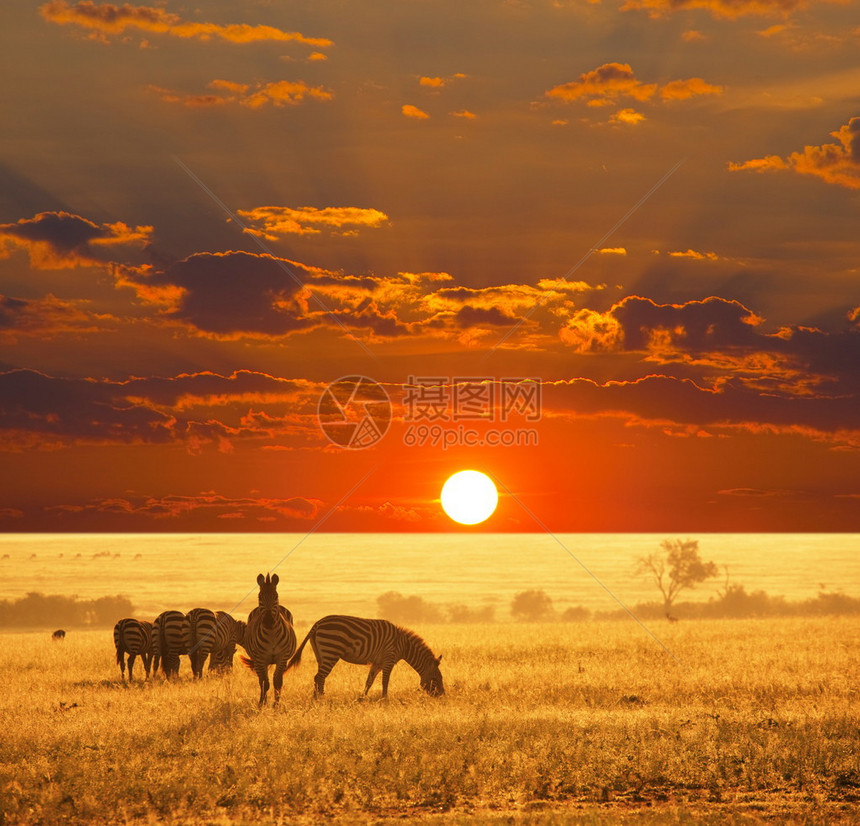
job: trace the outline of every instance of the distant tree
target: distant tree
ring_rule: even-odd
[[[662,595],[664,611],[667,615],[681,590],[693,589],[698,584],[718,574],[718,568],[714,562],[705,562],[700,558],[698,540],[667,540],[661,542],[661,551],[637,558],[637,574],[646,575],[653,581]]]
[[[442,612],[438,607],[416,595],[405,596],[395,591],[389,591],[377,598],[378,615],[395,623],[405,623],[420,622],[437,623],[443,621]]]
[[[494,621],[495,617],[495,609],[493,605],[488,605],[478,608],[474,608],[464,604],[449,605],[448,610],[450,621],[454,623],[469,623],[484,622],[489,623]]]
[[[551,598],[542,590],[528,590],[517,594],[511,602],[511,613],[515,618],[526,621],[541,621],[549,619],[554,615]]]
[[[561,615],[561,620],[567,622],[573,622],[586,621],[591,618],[592,613],[589,609],[582,606],[573,606],[567,608]]]

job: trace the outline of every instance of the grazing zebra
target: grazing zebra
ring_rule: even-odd
[[[185,642],[191,662],[194,679],[201,679],[206,659],[212,650],[216,642],[217,617],[211,610],[203,608],[194,608],[186,615],[187,623],[184,630],[187,635]]]
[[[128,674],[129,682],[133,681],[133,666],[137,655],[141,656],[147,680],[149,678],[152,655],[152,634],[153,624],[147,621],[143,621],[132,618],[125,618],[117,622],[113,631],[117,663],[120,667],[123,681],[125,681],[125,655],[128,654]]]
[[[157,671],[160,663],[165,675],[168,679],[179,674],[179,655],[188,654],[188,646],[187,642],[190,637],[190,633],[187,629],[189,624],[186,616],[177,610],[168,610],[158,615],[153,624],[152,644],[153,654],[152,660],[153,672]]]
[[[219,610],[216,614],[217,624],[215,634],[215,644],[211,652],[209,670],[223,673],[232,671],[233,659],[237,644],[243,644],[245,630],[247,624],[243,621],[234,618],[228,613]]]
[[[52,634],[52,641],[62,641],[65,639],[66,633],[64,629],[57,629]]]
[[[259,589],[259,605],[250,612],[242,644],[249,656],[241,658],[242,662],[257,673],[260,685],[259,706],[265,705],[269,685],[268,670],[271,663],[276,666],[273,678],[274,694],[274,706],[278,705],[285,670],[289,659],[295,651],[296,643],[292,614],[279,604],[277,589],[279,578],[277,574],[263,578],[262,572],[257,578]]]
[[[326,678],[340,658],[352,664],[370,664],[370,670],[364,687],[367,695],[378,673],[382,671],[382,697],[386,698],[391,671],[398,661],[405,660],[420,676],[422,689],[433,696],[444,695],[443,679],[439,667],[441,656],[437,658],[421,637],[386,620],[368,619],[338,615],[331,615],[318,620],[312,627],[288,664],[288,670],[300,664],[302,651],[309,639],[318,663],[318,670],[314,680],[316,696],[323,695]]]

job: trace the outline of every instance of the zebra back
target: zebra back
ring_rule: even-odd
[[[233,659],[237,643],[241,644],[244,633],[245,623],[232,617],[229,613],[219,610],[216,614],[215,643],[210,656],[210,670],[223,671],[228,671],[232,669]]]
[[[164,672],[168,677],[179,672],[179,655],[188,654],[188,647],[187,642],[190,637],[190,633],[187,629],[188,623],[187,617],[179,611],[169,610],[158,615],[153,625],[153,661],[157,669],[159,658]]]

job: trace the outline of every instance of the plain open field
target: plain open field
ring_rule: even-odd
[[[754,621],[708,621],[661,625],[656,631],[681,662],[676,663],[633,622],[534,625],[432,626],[417,629],[443,658],[447,695],[437,700],[419,692],[417,675],[402,662],[394,671],[389,702],[359,701],[365,671],[341,662],[329,679],[326,700],[312,702],[313,655],[287,677],[282,708],[258,711],[256,677],[239,666],[231,677],[192,682],[185,657],[179,682],[122,685],[109,631],[71,632],[65,643],[51,643],[48,633],[0,635],[0,823],[287,823],[404,821],[434,823],[591,823],[856,822],[860,798],[860,620],[843,618]]]

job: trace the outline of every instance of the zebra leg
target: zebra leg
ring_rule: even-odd
[[[366,681],[364,694],[367,695],[374,682],[376,677],[381,669],[381,667],[373,662],[370,667],[370,670]]]
[[[130,652],[128,659],[128,674],[129,682],[133,682],[133,666],[137,655]]]
[[[151,662],[152,657],[151,654],[142,654],[141,656],[145,672],[145,680],[150,680]]]
[[[339,659],[336,655],[333,659],[320,659],[318,654],[318,671],[314,678],[315,690],[314,695],[315,697],[324,695],[325,680]]]
[[[382,670],[382,698],[385,699],[387,698],[389,679],[395,663],[395,661],[383,663]]]
[[[266,699],[270,684],[268,676],[268,665],[258,666],[257,673],[260,684],[260,692],[259,706],[262,707],[266,704]]]
[[[121,675],[124,683],[126,678],[125,671],[125,653],[119,653],[117,659],[121,669]]]
[[[277,663],[273,678],[274,697],[273,704],[274,708],[278,706],[283,682],[283,676],[286,669],[286,662]]]

